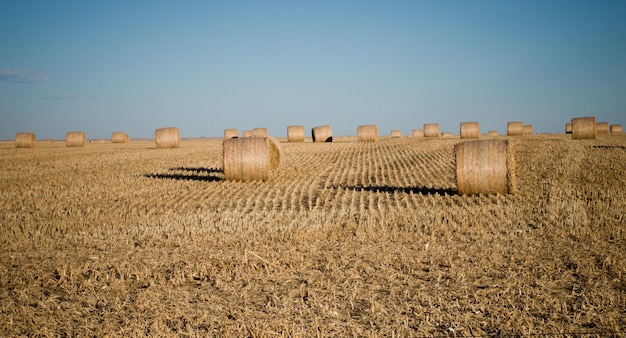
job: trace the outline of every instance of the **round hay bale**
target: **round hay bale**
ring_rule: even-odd
[[[224,139],[237,138],[238,136],[238,131],[236,128],[233,128],[229,129],[225,129],[224,132]]]
[[[572,130],[572,139],[595,139],[597,131],[596,130],[596,122],[595,117],[582,117],[578,118],[571,118]]]
[[[477,122],[461,122],[460,125],[460,138],[463,139],[478,139],[480,136],[480,132],[479,123]]]
[[[610,129],[609,124],[608,122],[597,122],[596,125],[596,129],[597,133],[609,133]]]
[[[402,136],[402,134],[400,130],[391,130],[390,135],[391,138],[401,138]]]
[[[440,136],[439,131],[439,125],[436,123],[427,123],[425,124],[424,125],[424,136],[427,137],[438,137]]]
[[[305,131],[304,126],[300,125],[287,126],[288,142],[304,142],[305,136]]]
[[[26,132],[20,132],[16,133],[15,143],[15,147],[18,148],[34,148],[36,143],[36,137],[34,133]]]
[[[522,122],[517,122],[513,121],[515,122],[508,122],[507,125],[507,135],[510,136],[520,136],[524,134],[524,123]]]
[[[375,125],[363,125],[357,127],[357,140],[361,142],[375,142],[379,139],[377,126]]]
[[[268,132],[267,128],[263,128],[262,127],[258,128],[253,128],[252,131],[252,136],[255,137],[264,137],[268,136]]]
[[[282,165],[282,149],[278,141],[271,137],[248,137],[244,138],[233,138],[224,140],[223,145],[223,154],[224,174],[226,180],[247,181],[266,181],[270,176],[272,171],[279,169]]]
[[[123,132],[113,132],[111,138],[111,142],[114,143],[128,143],[129,141],[129,137],[127,133]]]
[[[412,137],[417,137],[419,138],[424,137],[424,133],[422,129],[413,129],[412,132]]]
[[[312,128],[312,138],[313,142],[317,143],[326,142],[332,142],[333,140],[331,127],[328,125],[322,125],[324,126],[319,126]]]
[[[620,124],[614,124],[610,126],[610,132],[613,133],[622,133],[622,125]]]
[[[444,138],[450,138],[454,136],[451,132],[442,132],[441,136]]]
[[[180,145],[180,138],[179,129],[176,127],[168,127],[164,128],[160,128],[155,131],[155,139],[157,148],[178,148]]]
[[[90,142],[90,143],[97,144],[106,144],[107,141],[104,139],[96,139],[91,141]]]
[[[487,136],[497,136],[499,135],[498,131],[494,130],[491,130],[487,132]]]
[[[572,132],[572,127],[571,123],[566,123],[565,128],[565,133],[567,134],[571,134]]]
[[[70,132],[66,132],[66,147],[82,147],[84,146],[86,141],[86,137],[85,132],[81,131],[74,131]]]
[[[523,134],[526,135],[532,135],[533,133],[533,126],[531,125],[524,125]]]
[[[479,140],[459,143],[455,146],[457,187],[459,195],[488,194],[502,194],[513,193],[515,190],[515,179],[513,153],[508,140]]]
[[[242,137],[252,137],[253,135],[253,131],[251,130],[244,130],[242,133]]]

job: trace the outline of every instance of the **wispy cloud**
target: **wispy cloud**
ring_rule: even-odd
[[[8,81],[14,83],[43,83],[48,82],[49,78],[47,75],[41,73],[33,72],[24,69],[16,68],[6,68],[4,69],[0,69],[0,81]]]

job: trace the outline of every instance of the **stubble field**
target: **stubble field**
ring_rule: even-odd
[[[267,182],[233,182],[222,179],[222,139],[183,140],[179,149],[156,149],[153,141],[134,141],[124,144],[88,144],[82,148],[66,148],[64,143],[38,143],[35,149],[16,149],[13,142],[0,143],[0,336],[416,336],[451,336],[620,335],[626,328],[626,135],[600,134],[596,140],[573,140],[567,135],[510,137],[516,163],[517,193],[509,195],[459,196],[456,192],[454,146],[460,139],[384,139],[376,143],[358,143],[347,137],[334,143],[283,143],[283,168]]]

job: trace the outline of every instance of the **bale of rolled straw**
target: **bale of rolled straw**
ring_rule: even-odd
[[[244,130],[242,133],[242,137],[252,137],[253,135],[253,134],[252,130]]]
[[[129,141],[129,137],[127,133],[123,132],[113,132],[111,138],[111,142],[114,143],[126,143]]]
[[[157,148],[178,148],[180,145],[180,138],[179,129],[176,127],[168,127],[164,128],[160,128],[155,131],[155,139]]]
[[[598,122],[597,121],[596,126],[597,133],[609,133],[610,129],[608,122]]]
[[[275,139],[271,137],[246,137],[244,138],[233,138],[224,140],[223,145],[223,156],[224,174],[226,180],[247,181],[265,181],[270,178],[272,172],[280,168],[282,164],[282,149],[280,143]]]
[[[293,125],[287,127],[288,142],[304,142],[305,136],[305,131],[304,126],[300,125]]]
[[[238,136],[238,131],[236,128],[233,128],[229,129],[225,129],[224,132],[224,139],[237,138]]]
[[[572,132],[572,124],[570,123],[566,123],[565,128],[565,133],[567,134],[571,134]]]
[[[533,133],[533,126],[531,125],[524,125],[523,134],[526,135],[532,135]]]
[[[362,125],[357,127],[357,140],[360,142],[374,142],[378,141],[379,136],[378,135],[378,130],[376,125]]]
[[[425,124],[424,125],[424,136],[427,137],[439,137],[439,125],[436,123],[427,123]]]
[[[81,131],[74,131],[70,132],[66,132],[66,147],[82,147],[84,146],[86,141],[86,137],[85,132]]]
[[[400,130],[391,130],[390,135],[391,138],[401,138],[402,136],[402,134]]]
[[[460,125],[460,138],[463,139],[476,139],[480,137],[480,133],[479,124],[478,122],[461,122]]]
[[[322,125],[324,126],[319,126],[312,128],[312,138],[313,142],[317,143],[324,142],[332,142],[333,140],[331,127],[328,125]]]
[[[514,121],[512,122],[508,122],[507,125],[507,135],[510,136],[519,136],[524,134],[524,123],[522,122]]]
[[[497,136],[499,135],[498,131],[494,130],[491,130],[487,132],[487,135],[490,136]]]
[[[454,136],[451,132],[442,132],[441,135],[444,138],[450,138]]]
[[[107,141],[104,139],[94,139],[96,140],[91,140],[90,143],[97,144],[106,144]]]
[[[412,132],[412,137],[417,137],[419,138],[424,137],[424,133],[422,129],[413,129]]]
[[[595,117],[581,117],[577,118],[571,118],[572,130],[572,139],[595,139],[597,131],[596,130],[596,122]]]
[[[503,194],[512,193],[516,190],[515,167],[512,150],[510,144],[507,140],[482,140],[463,142],[455,145],[456,165],[456,176],[458,193],[462,195],[485,194]]]
[[[263,137],[268,136],[268,132],[267,128],[260,127],[258,128],[253,128],[252,131],[252,136],[255,137]]]
[[[18,132],[17,134],[16,132],[15,143],[15,147],[18,148],[34,148],[36,143],[36,137],[34,133],[26,132]]]
[[[622,133],[622,125],[620,124],[614,124],[610,126],[610,132],[613,133]]]

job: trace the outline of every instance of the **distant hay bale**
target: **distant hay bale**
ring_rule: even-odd
[[[104,139],[94,139],[96,140],[92,140],[91,143],[98,144],[106,144],[107,141]]]
[[[457,187],[459,195],[490,194],[502,194],[513,193],[516,189],[516,185],[513,154],[510,144],[507,140],[479,140],[459,143],[455,146]]]
[[[454,136],[451,132],[442,132],[441,136],[444,138],[450,138]]]
[[[614,124],[610,126],[610,132],[613,133],[622,133],[622,125],[620,124]]]
[[[565,133],[567,134],[571,134],[572,132],[572,124],[570,123],[566,123],[565,128]]]
[[[597,133],[609,133],[610,129],[609,124],[608,122],[597,122],[596,125],[596,129]]]
[[[74,131],[70,132],[66,132],[66,147],[82,147],[85,145],[86,141],[86,137],[85,132],[81,131]]]
[[[252,131],[252,136],[255,137],[263,137],[268,136],[268,132],[267,128],[253,128]]]
[[[440,136],[439,131],[439,125],[436,123],[427,123],[425,124],[424,125],[424,136],[427,137],[438,137]]]
[[[571,118],[572,130],[572,139],[595,139],[597,131],[596,130],[596,121],[595,117],[582,117],[578,118]]]
[[[524,134],[524,123],[522,122],[518,122],[514,121],[512,122],[508,122],[507,125],[507,135],[510,136],[520,136]]]
[[[322,125],[324,126],[319,126],[312,128],[312,138],[313,142],[317,143],[324,142],[332,142],[333,140],[331,127],[328,125]]]
[[[419,138],[424,137],[424,133],[422,129],[413,129],[412,132],[412,137],[416,137]]]
[[[34,133],[26,132],[18,132],[17,134],[16,132],[15,143],[15,147],[18,148],[34,148],[36,143],[36,137]]]
[[[533,126],[531,125],[524,125],[523,134],[526,135],[532,135],[533,133]]]
[[[362,125],[357,127],[357,140],[360,142],[374,142],[378,141],[379,138],[378,133],[378,129],[376,125]]]
[[[236,128],[233,128],[229,129],[225,129],[224,132],[224,139],[237,138],[238,136],[238,131]]]
[[[270,176],[272,171],[279,169],[282,165],[282,150],[281,146],[277,140],[271,137],[247,137],[245,138],[233,138],[224,140],[223,145],[223,154],[224,174],[226,180],[245,181],[266,181]]]
[[[123,132],[113,132],[111,138],[111,142],[114,143],[128,143],[129,141],[129,137],[127,133]]]
[[[180,145],[180,138],[179,129],[176,127],[168,127],[164,128],[160,128],[155,131],[155,139],[157,148],[178,148]]]
[[[497,136],[499,135],[498,131],[494,130],[491,130],[487,132],[487,135],[490,136]]]
[[[461,122],[460,125],[460,138],[463,139],[476,139],[480,137],[480,132],[479,123],[477,122]]]
[[[305,131],[304,126],[300,125],[287,126],[288,142],[304,142],[305,136]]]
[[[402,136],[402,134],[400,130],[391,130],[390,135],[390,137],[395,138],[401,138]]]
[[[242,137],[252,137],[253,135],[253,131],[251,130],[244,130],[242,133]]]

